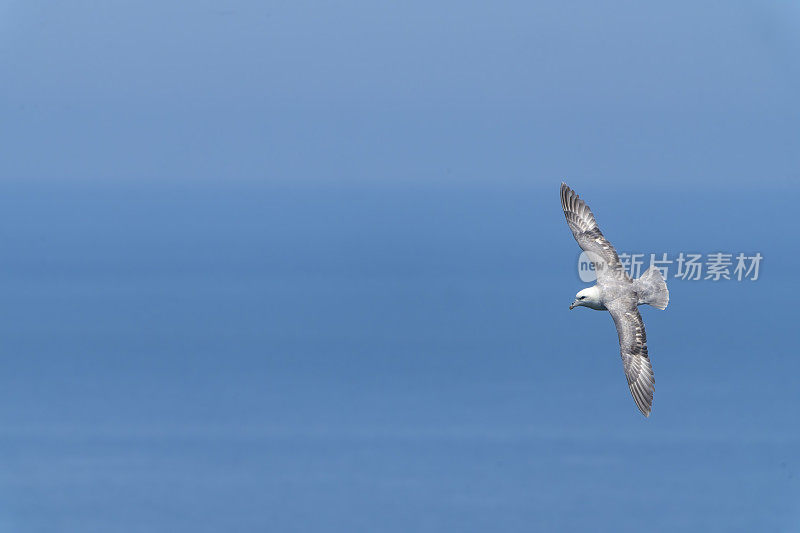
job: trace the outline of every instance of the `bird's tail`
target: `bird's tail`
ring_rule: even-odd
[[[650,266],[639,278],[634,281],[634,287],[638,295],[638,304],[647,304],[662,310],[666,308],[669,302],[669,292],[665,281],[659,269],[654,266]]]

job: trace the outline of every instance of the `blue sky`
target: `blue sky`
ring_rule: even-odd
[[[681,2],[644,6],[628,1],[603,6],[593,2],[399,3],[348,2],[120,2],[47,5],[17,1],[4,4],[0,53],[5,79],[0,89],[7,123],[2,141],[12,158],[6,158],[8,173],[19,177],[95,179],[232,179],[319,182],[498,181],[521,184],[562,177],[638,182],[654,180],[718,185],[759,180],[793,181],[798,166],[796,93],[800,92],[800,72],[796,63],[798,7],[792,2]]]
[[[800,524],[800,435],[794,410],[800,399],[794,332],[795,209],[799,176],[800,8],[789,2],[643,3],[453,3],[169,2],[4,3],[0,8],[0,147],[0,243],[0,356],[0,530],[5,531],[264,531],[682,531],[796,531]],[[604,313],[566,309],[581,284],[575,266],[579,251],[563,219],[557,194],[562,179],[586,198],[611,242],[628,252],[763,253],[761,276],[755,283],[670,281],[669,310],[642,309],[657,382],[653,416],[641,418],[626,388],[612,322]]]

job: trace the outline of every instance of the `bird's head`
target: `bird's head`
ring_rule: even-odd
[[[602,303],[600,300],[600,290],[596,285],[582,290],[576,294],[574,302],[570,305],[570,309],[580,306],[589,307],[595,309],[602,309],[603,307]]]

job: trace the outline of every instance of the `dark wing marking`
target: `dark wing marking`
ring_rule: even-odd
[[[575,239],[581,248],[586,252],[593,263],[598,276],[598,283],[612,276],[628,280],[630,279],[625,271],[613,246],[603,235],[598,226],[594,215],[584,201],[570,188],[562,182],[560,191],[561,203],[566,219]]]
[[[616,327],[618,333],[620,349],[624,370],[631,393],[640,411],[647,417],[651,411],[655,384],[654,375],[648,353],[645,329],[642,318],[637,308],[635,299],[622,297],[607,305]]]

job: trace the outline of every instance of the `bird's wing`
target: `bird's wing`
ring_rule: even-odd
[[[624,370],[631,393],[640,411],[647,417],[650,413],[652,405],[655,384],[654,375],[648,353],[644,324],[637,307],[635,297],[620,297],[607,305],[616,327],[618,333],[620,349]]]
[[[598,283],[613,277],[626,280],[630,279],[624,269],[616,251],[609,241],[604,236],[600,230],[593,214],[586,203],[569,187],[562,182],[560,191],[561,203],[567,222],[579,246],[586,252],[593,264],[598,277]]]

